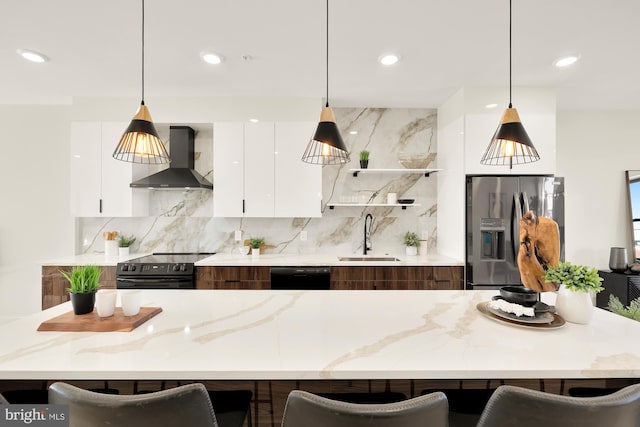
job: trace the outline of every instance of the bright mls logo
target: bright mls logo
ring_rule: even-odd
[[[11,426],[26,426],[51,427],[69,427],[68,405],[22,405],[12,404],[10,405],[0,405],[0,427]]]

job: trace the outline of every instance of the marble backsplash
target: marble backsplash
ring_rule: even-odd
[[[241,229],[243,238],[264,237],[267,243],[276,247],[268,252],[299,254],[311,253],[362,254],[364,218],[368,212],[374,216],[372,238],[373,254],[404,254],[402,237],[406,231],[415,231],[421,238],[428,241],[428,251],[432,254],[437,246],[436,216],[437,212],[437,172],[427,177],[421,174],[361,174],[354,178],[349,169],[359,167],[358,153],[364,149],[370,151],[369,168],[403,168],[398,159],[413,153],[427,154],[429,159],[428,168],[436,168],[437,121],[435,109],[334,108],[336,119],[351,157],[350,164],[323,166],[323,214],[321,218],[214,218],[208,215],[196,216],[198,212],[210,212],[211,193],[200,190],[172,191],[165,197],[157,194],[155,198],[162,206],[150,206],[150,212],[155,212],[154,216],[126,218],[77,218],[77,254],[104,252],[103,231],[116,230],[123,234],[137,236],[132,252],[217,252],[229,253],[236,250],[235,231]],[[414,198],[416,205],[403,209],[396,207],[372,207],[352,206],[329,209],[328,203],[386,203],[387,193],[397,193],[398,198]],[[307,241],[301,241],[300,234],[304,229],[307,233]],[[301,154],[305,147],[301,144]]]

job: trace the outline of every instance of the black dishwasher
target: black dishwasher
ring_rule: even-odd
[[[330,290],[330,277],[331,267],[320,266],[273,266],[270,270],[271,289],[286,290]]]

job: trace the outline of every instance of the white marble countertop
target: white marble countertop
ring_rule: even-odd
[[[597,309],[590,325],[566,324],[560,328],[543,330],[510,325],[485,317],[475,308],[478,303],[489,300],[497,291],[347,291],[187,290],[173,291],[147,290],[143,293],[144,306],[160,306],[164,311],[131,332],[36,332],[39,323],[71,310],[69,302],[0,326],[0,379],[148,379],[187,380],[282,379],[460,379],[508,378],[640,378],[640,323]],[[555,294],[544,295],[549,303]]]
[[[195,263],[196,266],[321,266],[434,266],[464,266],[463,261],[435,254],[420,256],[414,256],[378,254],[369,255],[368,258],[387,257],[391,256],[397,258],[401,261],[340,261],[339,257],[345,256],[350,257],[359,257],[363,255],[340,254],[262,254],[256,259],[249,255],[244,256],[239,254],[218,253]],[[125,258],[108,258],[103,254],[87,254],[54,259],[48,261],[42,264],[43,266],[78,265],[91,264],[103,266],[114,266],[119,262],[147,255],[147,253],[137,253]]]

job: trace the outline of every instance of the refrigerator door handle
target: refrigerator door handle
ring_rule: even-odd
[[[514,262],[517,266],[517,257],[519,249],[520,244],[519,240],[520,228],[520,221],[522,218],[523,213],[522,208],[522,204],[520,194],[514,193],[513,201],[514,205],[511,218],[511,225],[512,237],[511,235],[512,249],[514,258]]]
[[[530,210],[529,207],[528,198],[526,192],[522,192],[521,194],[522,204],[522,215]]]

